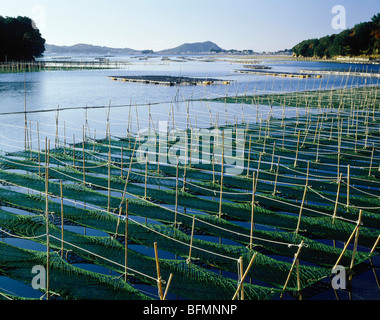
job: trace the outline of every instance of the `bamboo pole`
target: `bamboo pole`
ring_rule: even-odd
[[[360,226],[361,224],[362,214],[362,210],[360,210],[359,213],[358,221],[357,222],[357,226],[355,234],[354,245],[352,252],[352,257],[350,265],[350,266],[351,271],[354,265],[354,262],[357,249],[359,233]]]
[[[123,179],[123,147],[121,147],[121,158],[120,162],[121,160],[120,166],[121,170],[120,171],[121,179]]]
[[[370,177],[371,175],[372,167],[373,159],[375,148],[374,146],[372,149],[372,150],[370,162],[370,164],[368,176]]]
[[[62,180],[60,180],[60,194],[61,212],[61,258],[63,258],[64,244],[64,216],[63,195],[63,191]]]
[[[85,179],[85,135],[84,126],[82,126],[82,159],[83,157],[82,162],[83,179],[83,186],[85,187],[86,184]]]
[[[250,135],[249,144],[249,150],[247,162],[247,173],[246,175],[248,179],[249,176],[250,165],[251,149],[251,141],[252,135]]]
[[[179,159],[178,154],[177,157],[176,174],[176,183],[175,204],[175,211],[174,228],[178,227],[177,226],[177,222],[178,206],[178,179],[179,179],[178,175]]]
[[[350,166],[348,163],[347,168],[347,193],[346,191],[347,195],[347,211],[349,207],[350,188]]]
[[[274,195],[276,195],[276,191],[278,176],[279,169],[280,159],[280,155],[278,158],[277,168],[276,166],[276,172],[274,185],[274,189],[272,195],[276,196]]]
[[[309,186],[305,185],[304,190],[304,191],[301,204],[298,218],[297,225],[295,232],[296,237],[297,237],[299,230],[300,223],[303,209],[304,204],[305,200],[306,194],[308,187]]]
[[[371,249],[370,253],[373,253],[374,252],[376,248],[379,243],[380,239],[380,234],[379,234],[376,241],[375,242],[372,248]]]
[[[75,155],[75,136],[73,133],[73,166],[74,170],[76,167],[75,160],[76,162]]]
[[[297,291],[299,295],[299,300],[302,300],[301,289],[300,279],[299,266],[299,259],[296,259],[296,267],[297,283]]]
[[[115,233],[114,238],[116,239],[118,235],[118,230],[120,223],[122,212],[122,205],[120,205],[119,210],[118,218],[117,221]]]
[[[293,270],[299,255],[304,242],[304,240],[302,240],[296,253],[294,256],[293,262],[290,269],[289,273],[283,288],[282,291],[281,296],[280,294],[280,299],[282,299],[283,295],[284,292],[287,286],[291,276]]]
[[[41,162],[40,147],[40,143],[39,128],[39,124],[37,120],[37,131],[38,153],[38,159],[39,173],[40,178],[41,176]]]
[[[191,235],[189,251],[189,255],[187,261],[188,264],[192,263],[191,262],[192,247],[193,241],[194,232],[195,222],[195,216],[194,214],[192,221],[192,226]]]
[[[255,203],[254,205],[255,197],[255,191],[256,193],[255,186],[255,172],[253,172],[252,187],[252,193],[251,210],[251,216],[250,233],[250,246],[249,244],[250,250],[252,250],[253,242],[253,238],[254,220],[254,211]]]
[[[47,250],[46,281],[46,296],[48,301],[49,299],[49,280],[50,266],[49,268],[50,262],[50,248],[49,227],[49,200],[48,196],[49,188],[49,163],[50,151],[49,153],[50,145],[50,141],[51,140],[47,141],[47,136],[45,139],[45,147],[46,145],[45,152],[45,208],[46,230],[46,244]]]
[[[297,225],[295,232],[296,237],[297,237],[299,230],[300,223],[303,209],[305,200],[308,187],[308,183],[309,169],[309,160],[307,163],[307,172],[306,176],[305,183],[304,191],[300,208],[298,220]]]
[[[174,274],[170,273],[169,277],[165,290],[163,297],[163,300],[166,300],[166,297],[171,283],[173,276],[173,275]]]
[[[298,152],[299,147],[300,135],[300,131],[298,131],[297,145],[295,159],[293,167],[296,167],[297,166]]]
[[[334,211],[332,219],[333,219],[332,221],[333,225],[336,217],[336,216],[338,204],[339,197],[340,191],[341,182],[342,178],[342,173],[341,173],[338,180],[338,186],[336,199],[334,207]]]
[[[146,155],[145,171],[145,175],[144,190],[144,199],[147,199],[147,177],[148,161],[148,155]]]
[[[110,172],[111,158],[111,154],[109,150],[108,155],[108,198],[107,207],[107,211],[110,212],[110,199],[111,195],[110,178]]]
[[[262,155],[262,151],[261,153],[260,151],[258,164],[257,171],[257,172],[255,184],[255,190],[257,190],[258,178],[259,178],[260,168]]]
[[[221,170],[220,187],[220,191],[219,208],[219,218],[221,218],[222,212],[222,204],[223,190],[223,186],[224,168],[224,130],[222,133],[222,157],[221,162],[222,162],[221,166]]]
[[[272,157],[270,171],[271,173],[273,170],[273,166],[275,151],[276,142],[274,142],[273,147]]]
[[[163,300],[163,296],[162,281],[161,277],[160,266],[159,262],[157,246],[157,242],[154,242],[155,262],[156,261],[157,279],[158,291],[160,299],[161,300]]]
[[[122,200],[120,205],[122,205],[125,199],[125,196],[128,183],[129,179],[129,175],[131,171],[131,168],[134,155],[136,148],[137,139],[136,141],[135,139],[134,147],[132,153],[132,157],[131,155],[130,160],[129,167],[126,179],[122,196]]]
[[[244,281],[250,269],[251,268],[255,258],[257,256],[258,252],[255,252],[255,253],[252,257],[246,270],[239,283],[238,288],[237,288],[233,297],[232,300],[235,300],[239,292],[240,291]]]
[[[347,249],[352,239],[356,233],[358,228],[359,228],[359,223],[360,225],[361,221],[362,210],[360,210],[359,214],[359,218],[357,222],[357,224],[354,229],[349,238],[345,244],[343,249],[333,268],[334,270],[340,262],[340,261]]]
[[[129,216],[128,199],[126,199],[126,209],[125,228],[125,280],[127,283],[128,279],[128,271],[127,273],[128,265],[128,232],[129,220]]]
[[[64,123],[64,155],[66,155],[66,129],[65,120]]]
[[[241,257],[240,256],[238,261],[239,265],[239,282],[242,282],[243,271],[243,258]],[[240,296],[240,300],[244,300],[244,284],[242,283],[241,288]]]
[[[24,71],[24,150],[26,151],[28,147],[27,136],[27,119],[26,102],[26,76]]]

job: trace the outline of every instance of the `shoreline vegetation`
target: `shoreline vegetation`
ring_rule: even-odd
[[[379,60],[380,56],[380,12],[372,17],[371,21],[356,24],[353,28],[343,30],[343,31],[337,34],[328,35],[323,37],[305,40],[299,43],[292,48],[293,55],[297,57],[313,57],[329,59],[335,57],[340,57],[344,61],[354,61]]]
[[[45,50],[45,40],[42,36],[32,20],[28,17],[19,16],[16,18],[0,16],[0,62],[13,61],[33,61],[42,55]]]

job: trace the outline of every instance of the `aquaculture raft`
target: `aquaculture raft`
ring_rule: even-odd
[[[4,237],[14,236],[47,245],[47,253],[21,249],[6,243],[0,243],[0,274],[30,285],[33,275],[30,271],[36,264],[50,266],[49,289],[43,290],[50,298],[73,299],[151,299],[142,285],[159,289],[155,299],[162,299],[164,290],[187,299],[216,300],[236,298],[250,300],[275,299],[284,294],[305,298],[312,296],[316,285],[329,278],[332,267],[338,264],[354,272],[379,252],[380,165],[379,144],[380,121],[376,87],[358,90],[331,92],[331,104],[323,104],[328,93],[320,92],[307,105],[320,111],[290,118],[268,116],[267,120],[212,126],[206,130],[213,137],[212,160],[196,163],[194,151],[199,141],[196,128],[188,128],[180,133],[186,138],[184,162],[158,161],[175,142],[169,138],[167,145],[158,143],[154,160],[136,152],[144,146],[145,136],[136,134],[120,137],[107,133],[106,139],[95,139],[83,134],[83,140],[72,145],[58,139],[53,149],[46,140],[44,150],[26,147],[23,151],[4,154],[0,157],[0,204],[0,227]],[[227,174],[225,164],[231,155],[221,152],[224,143],[229,144],[227,132],[234,132],[234,147],[237,152],[243,150],[244,164],[241,172],[235,175]],[[117,276],[106,276],[74,266],[83,262],[96,264],[112,270]],[[158,248],[173,255],[165,259],[157,254],[153,257],[136,249],[143,247]],[[93,236],[70,231],[67,226],[95,229],[104,232],[105,236]],[[344,108],[347,96],[362,101],[353,107]],[[293,101],[302,103],[305,94],[299,92]],[[162,135],[153,131],[154,142],[162,141]],[[2,298],[21,298],[3,292]],[[15,215],[13,208],[20,209],[26,215]]]
[[[109,76],[113,80],[120,80],[126,82],[142,83],[146,84],[163,85],[171,86],[184,85],[202,85],[223,84],[228,84],[231,82],[228,80],[224,80],[209,78],[196,78],[177,76],[171,76],[149,75],[142,75],[140,76]]]

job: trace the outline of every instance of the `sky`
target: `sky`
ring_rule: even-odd
[[[261,52],[290,49],[302,40],[320,37],[340,32],[345,28],[353,27],[357,23],[369,21],[373,15],[380,12],[380,0],[91,0],[0,0],[0,16],[27,16],[32,18],[48,44],[61,45],[71,45],[82,43],[119,48],[130,48],[138,50],[150,49],[156,51],[175,47],[184,43],[212,41],[224,49],[248,49]],[[335,5],[342,6],[344,10],[332,11]],[[334,16],[339,25],[333,24]]]

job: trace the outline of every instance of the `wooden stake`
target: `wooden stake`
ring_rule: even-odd
[[[154,243],[155,261],[156,261],[157,277],[158,291],[160,299],[161,300],[163,300],[162,280],[161,278],[160,267],[158,255],[157,246],[157,242],[155,242]]]
[[[177,220],[178,204],[178,174],[179,158],[177,154],[177,158],[176,173],[176,186],[175,203],[175,213],[174,228],[178,227],[177,226]]]

